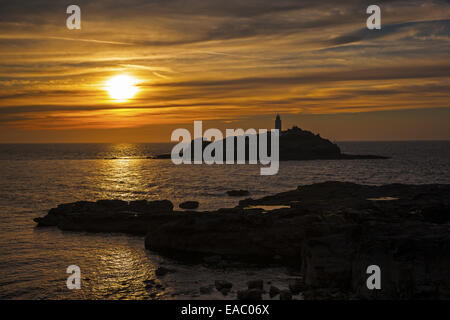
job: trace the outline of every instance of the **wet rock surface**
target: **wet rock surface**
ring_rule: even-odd
[[[240,201],[238,207],[206,212],[175,212],[171,201],[134,201],[106,200],[94,202],[79,202],[61,205],[53,209],[44,217],[35,219],[39,226],[56,226],[63,230],[99,232],[121,232],[146,235],[145,244],[147,249],[175,258],[209,257],[209,264],[222,264],[226,261],[238,260],[258,265],[289,265],[301,271],[304,276],[301,281],[289,283],[290,295],[303,291],[306,299],[338,298],[403,299],[417,298],[422,299],[450,298],[450,234],[450,185],[410,185],[394,184],[382,186],[371,186],[340,182],[328,182],[299,187],[294,190],[258,199],[247,199]],[[382,290],[368,290],[366,284],[367,275],[366,270],[369,265],[378,265],[382,270],[381,284]],[[266,212],[244,208],[259,205],[283,205],[287,207]],[[280,298],[289,299],[289,294],[281,290]],[[260,289],[253,286],[246,291]]]

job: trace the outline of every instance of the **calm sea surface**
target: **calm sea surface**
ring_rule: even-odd
[[[260,176],[257,165],[205,165],[175,166],[168,160],[150,160],[145,157],[170,151],[170,144],[50,144],[28,145],[0,144],[0,299],[170,299],[197,298],[199,287],[212,284],[216,279],[230,279],[237,288],[244,287],[247,280],[252,278],[270,280],[282,288],[293,274],[284,268],[248,269],[237,268],[211,269],[201,266],[186,266],[144,250],[143,238],[121,235],[62,232],[54,228],[36,229],[32,218],[45,214],[47,210],[61,203],[83,200],[114,199],[132,200],[139,199],[169,199],[176,205],[185,200],[198,200],[202,210],[235,206],[238,200],[227,197],[224,192],[231,189],[248,189],[254,198],[292,189],[300,185],[331,180],[348,181],[370,184],[401,183],[421,184],[426,183],[450,183],[450,141],[430,142],[352,142],[338,143],[345,153],[386,155],[393,158],[388,160],[364,160],[281,162],[279,174],[275,176]],[[66,286],[66,267],[73,264],[80,266],[82,274],[82,290],[68,290]],[[178,271],[159,279],[153,273],[160,264],[174,268]],[[143,280],[155,279],[164,289],[147,288]],[[209,298],[221,297],[213,293]]]

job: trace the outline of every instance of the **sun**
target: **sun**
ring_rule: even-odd
[[[125,75],[118,75],[111,78],[106,82],[106,86],[105,88],[108,92],[111,98],[118,102],[122,102],[132,98],[139,90],[136,86],[137,80],[131,76]]]

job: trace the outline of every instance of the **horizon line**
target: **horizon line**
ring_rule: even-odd
[[[46,141],[42,142],[0,142],[0,145],[17,144],[175,144],[178,142],[164,141],[142,142],[131,142],[127,141],[117,142],[49,142]],[[334,140],[326,139],[334,143],[347,142],[450,142],[450,138],[445,139],[418,139],[396,140]]]

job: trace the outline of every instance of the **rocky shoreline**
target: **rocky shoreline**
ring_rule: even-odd
[[[295,161],[318,160],[384,160],[389,159],[389,157],[377,155],[358,155],[341,153],[337,155],[325,155],[303,156],[300,155],[288,157],[282,154],[279,161]],[[166,160],[172,158],[171,154],[158,154],[160,155],[146,157],[147,159],[154,160]]]
[[[343,153],[337,144],[327,139],[323,138],[318,134],[314,134],[310,131],[304,130],[296,126],[281,132],[279,138],[279,161],[286,161],[319,160],[363,160],[389,159],[389,157],[378,155],[361,155],[347,154]],[[226,143],[228,139],[234,139],[233,143],[234,149],[232,158],[236,160],[238,147],[237,137],[222,140],[224,158],[227,153]],[[245,149],[246,161],[249,161],[249,136],[245,136]],[[148,159],[171,159],[171,154],[162,154],[148,157]],[[200,144],[202,152],[211,142],[202,140]],[[190,153],[193,160],[195,145],[193,140],[190,146]],[[267,143],[269,151],[271,147],[271,142],[269,138]],[[259,137],[255,139],[259,142]]]
[[[380,299],[450,299],[450,224],[450,185],[411,185],[393,184],[382,186],[371,186],[340,182],[327,182],[305,186],[301,186],[294,190],[258,199],[243,199],[237,207],[208,211],[175,211],[171,201],[135,201],[105,200],[64,204],[50,210],[46,216],[35,219],[39,227],[55,226],[62,230],[97,232],[116,232],[140,235],[145,235],[145,247],[159,254],[183,260],[198,261],[206,259],[221,261],[239,261],[264,266],[272,264],[292,266],[302,274],[302,290],[311,294],[304,296],[313,299],[334,297]],[[381,290],[369,291],[366,286],[366,268],[370,265],[378,265],[382,269]],[[248,298],[245,292],[240,294],[240,299]]]

